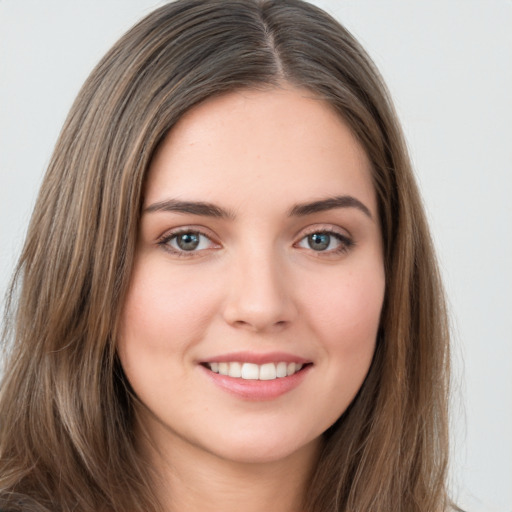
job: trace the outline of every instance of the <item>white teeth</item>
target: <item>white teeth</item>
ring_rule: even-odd
[[[229,363],[229,370],[228,374],[230,377],[239,378],[242,376],[242,366],[240,363],[236,362],[231,362],[233,363]]]
[[[298,372],[303,366],[302,364],[281,362],[275,363],[267,363],[260,365],[252,363],[230,362],[214,362],[210,363],[206,363],[207,367],[213,372],[234,378],[240,378],[248,380],[271,380],[290,376]]]
[[[242,367],[242,370],[241,375],[242,379],[251,380],[258,380],[259,378],[259,366],[256,364],[248,363],[244,363]]]
[[[261,365],[259,373],[259,380],[271,380],[276,379],[276,365],[273,363],[269,363]]]
[[[279,378],[286,377],[287,375],[287,363],[283,362],[281,362],[276,365],[276,377]]]

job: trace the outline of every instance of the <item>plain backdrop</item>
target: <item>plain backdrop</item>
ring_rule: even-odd
[[[470,512],[512,511],[512,53],[512,0],[319,0],[314,2],[338,18],[362,43],[378,65],[390,89],[402,122],[432,227],[450,303],[453,328],[454,397],[452,407],[452,452],[451,477],[453,496]],[[162,3],[154,0],[0,0],[0,293],[5,290],[22,242],[36,194],[62,123],[81,84],[101,56],[134,22]]]

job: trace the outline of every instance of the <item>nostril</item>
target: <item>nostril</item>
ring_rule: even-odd
[[[253,321],[239,320],[232,322],[232,325],[235,327],[247,329],[257,331],[274,330],[280,330],[286,328],[289,322],[285,320],[281,320],[273,322],[271,321],[259,321],[259,319],[254,319]]]

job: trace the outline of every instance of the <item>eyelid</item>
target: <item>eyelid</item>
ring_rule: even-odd
[[[221,244],[211,232],[210,230],[200,226],[190,225],[173,228],[168,230],[156,239],[156,244],[160,246],[170,254],[182,257],[196,257],[209,250],[221,248]],[[168,244],[170,240],[179,235],[186,233],[196,233],[207,238],[213,246],[206,249],[202,249],[195,251],[188,251],[176,249]]]
[[[297,234],[295,238],[297,239],[301,239],[311,234],[323,232],[328,233],[332,233],[338,235],[343,238],[349,240],[353,240],[351,233],[345,228],[331,224],[327,224],[317,223],[319,224],[314,224],[301,229]]]
[[[296,237],[296,242],[293,243],[296,248],[306,237],[316,233],[326,233],[337,238],[340,243],[340,247],[334,249],[322,251],[316,251],[311,248],[309,249],[300,247],[300,248],[312,253],[318,257],[324,256],[325,257],[336,255],[349,251],[355,244],[355,242],[353,238],[346,229],[337,226],[322,224],[318,224],[307,227],[301,230]]]

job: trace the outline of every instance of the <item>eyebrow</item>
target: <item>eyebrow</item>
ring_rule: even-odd
[[[199,201],[184,201],[173,199],[166,200],[154,203],[144,209],[144,213],[161,212],[170,212],[185,213],[202,216],[233,220],[236,216],[234,212],[227,210],[212,203]],[[333,209],[342,208],[356,208],[362,212],[371,219],[373,218],[369,209],[360,201],[353,196],[343,195],[310,202],[296,204],[290,209],[288,215],[291,217],[301,217]]]
[[[186,201],[182,201],[174,199],[169,199],[163,201],[157,202],[145,208],[143,213],[162,212],[170,212],[187,213],[195,215],[227,219],[225,218],[234,219],[235,214],[212,203],[206,202]]]
[[[345,195],[341,196],[337,196],[325,199],[295,205],[290,211],[289,216],[305,216],[320,212],[338,208],[356,208],[362,212],[371,219],[373,219],[369,208],[353,196]]]

